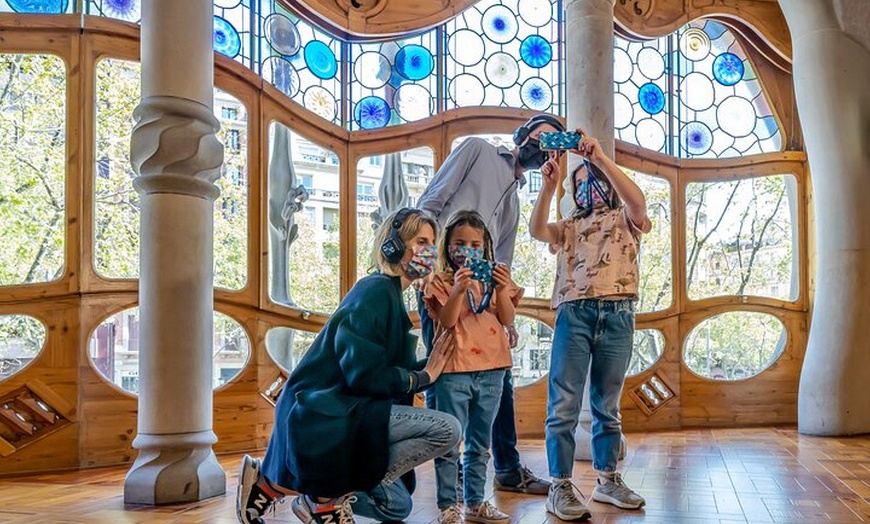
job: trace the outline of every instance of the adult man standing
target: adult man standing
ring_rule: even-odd
[[[511,266],[520,214],[520,206],[517,191],[525,182],[524,171],[540,168],[547,159],[546,152],[540,150],[538,138],[542,131],[564,131],[563,125],[553,116],[540,113],[515,130],[513,138],[516,147],[495,146],[480,138],[472,137],[465,140],[448,156],[418,201],[418,207],[431,215],[441,228],[452,213],[459,210],[475,210],[483,217],[492,236],[496,260]],[[527,468],[522,466],[517,448],[512,377],[509,369],[505,375],[503,392],[492,430],[492,448],[495,472],[494,487],[498,490],[544,495],[548,492],[550,482],[537,477]],[[418,309],[420,313],[424,343],[429,351],[433,334],[433,323],[418,295]],[[517,334],[513,326],[508,326],[511,348],[516,346]],[[434,399],[430,394],[427,398],[427,406],[434,409]]]

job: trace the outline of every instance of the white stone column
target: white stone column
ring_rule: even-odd
[[[566,47],[565,52],[566,70],[567,125],[569,129],[580,127],[599,140],[606,153],[613,159],[615,149],[613,75],[613,40],[614,0],[567,0],[565,18]],[[579,424],[575,433],[575,460],[591,460],[591,416],[589,408],[589,391],[587,378]],[[568,216],[574,206],[570,181],[567,177],[564,186],[566,190],[560,205],[563,216]],[[580,161],[573,155],[569,161],[569,174]],[[624,436],[620,457],[624,454]]]
[[[870,391],[865,384],[870,367],[870,291],[870,204],[870,61],[870,50],[861,41],[861,33],[850,32],[848,28],[863,28],[865,38],[868,25],[866,4],[844,0],[781,0],[780,5],[790,29],[793,45],[793,75],[797,105],[800,115],[810,165],[816,218],[817,262],[816,287],[808,345],[802,369],[798,401],[799,432],[820,435],[846,435],[870,432]]]
[[[141,36],[142,76],[142,100],[134,114],[136,122],[131,141],[131,161],[138,174],[133,184],[141,197],[140,311],[141,333],[138,433],[132,445],[140,451],[125,480],[124,495],[125,503],[160,504],[194,501],[226,493],[226,476],[215,457],[211,446],[218,440],[212,430],[213,236],[213,205],[219,191],[215,185],[223,159],[223,147],[215,135],[220,126],[213,114],[213,6],[211,0],[144,0],[142,7]]]

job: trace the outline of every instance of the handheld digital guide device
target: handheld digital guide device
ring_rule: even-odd
[[[494,282],[492,274],[493,270],[498,263],[481,258],[466,258],[464,265],[472,270],[472,274],[471,278],[486,284],[490,284]]]
[[[540,149],[549,151],[556,150],[561,150],[576,149],[579,143],[582,138],[582,134],[576,131],[567,131],[565,132],[543,132],[539,134],[540,145]]]

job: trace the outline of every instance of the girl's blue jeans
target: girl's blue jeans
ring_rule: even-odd
[[[464,494],[466,506],[473,507],[483,502],[485,494],[486,470],[490,452],[492,426],[501,398],[505,369],[474,372],[441,374],[434,387],[437,409],[458,418],[463,429],[464,435],[463,470]],[[457,444],[443,456],[435,459],[438,509],[443,510],[457,503],[457,480],[459,457],[459,445]]]
[[[577,427],[587,375],[590,381],[589,396],[592,419],[592,437],[591,444],[594,469],[601,471],[615,471],[617,463],[621,437],[621,419],[619,407],[624,380],[632,352],[634,325],[634,304],[632,299],[616,300],[589,299],[566,302],[559,306],[554,330],[548,386],[548,399],[546,429],[546,444],[550,476],[557,478],[568,478],[572,476],[575,446],[574,433]]]

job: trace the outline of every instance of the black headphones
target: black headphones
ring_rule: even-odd
[[[399,230],[405,221],[412,215],[418,215],[423,213],[420,209],[406,207],[401,209],[396,213],[392,222],[389,236],[384,241],[380,247],[380,250],[387,262],[394,264],[398,263],[403,257],[405,249],[404,243],[399,235]]]
[[[527,122],[516,129],[513,134],[513,142],[518,146],[524,142],[535,127],[544,124],[548,124],[554,127],[559,131],[564,131],[564,126],[558,119],[553,116],[546,114],[538,114],[529,119]]]

